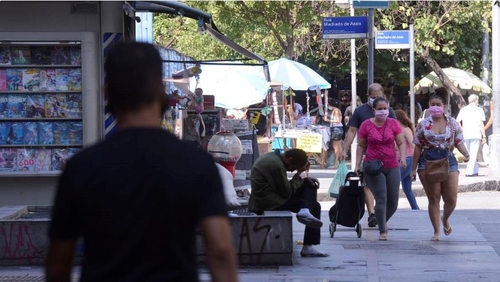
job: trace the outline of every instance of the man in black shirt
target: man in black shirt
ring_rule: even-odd
[[[348,125],[349,128],[347,132],[346,137],[344,142],[343,151],[341,155],[344,160],[348,149],[350,147],[356,135],[358,130],[363,122],[370,119],[374,117],[373,107],[373,102],[376,98],[380,97],[384,97],[384,90],[382,86],[377,83],[373,83],[368,87],[367,102],[359,107],[355,108],[353,113],[349,120]],[[369,216],[368,219],[368,225],[371,227],[375,227],[377,223],[374,212],[374,197],[368,186],[365,186],[365,201]],[[394,111],[389,107],[389,118],[396,118]],[[355,160],[351,160],[352,162]]]
[[[111,112],[117,117],[119,130],[108,139],[86,149],[69,160],[59,181],[49,233],[50,245],[46,269],[47,281],[70,281],[71,271],[77,240],[82,236],[84,245],[81,281],[198,281],[195,244],[195,235],[199,226],[204,237],[207,256],[213,281],[237,281],[235,252],[232,243],[221,181],[213,159],[207,153],[179,140],[174,136],[160,127],[160,120],[166,108],[166,100],[162,78],[162,60],[154,45],[130,42],[117,44],[110,52],[105,63],[107,78],[105,92]]]

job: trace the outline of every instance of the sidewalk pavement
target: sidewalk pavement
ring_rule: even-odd
[[[464,192],[475,187],[498,190],[497,180],[485,176],[465,178],[465,167],[461,164],[460,184],[462,193],[458,195],[457,207],[450,220],[453,230],[450,236],[441,235],[441,241],[432,243],[429,239],[433,234],[427,211],[427,198],[423,196],[416,197],[421,210],[411,210],[406,199],[400,198],[398,210],[388,223],[389,228],[388,241],[378,241],[378,229],[368,227],[366,216],[360,220],[363,228],[362,237],[358,238],[354,229],[338,225],[334,237],[330,239],[329,228],[328,211],[334,203],[333,198],[321,202],[323,226],[321,230],[321,244],[317,248],[331,255],[326,258],[301,258],[300,252],[304,226],[295,219],[293,224],[294,250],[294,266],[258,267],[241,267],[239,273],[241,282],[280,281],[297,282],[301,281],[398,282],[453,282],[496,282],[500,281],[500,191],[488,191]],[[0,267],[0,281],[44,281],[43,267]],[[309,175],[320,179],[322,190],[326,192],[333,176],[333,170],[311,170]],[[199,270],[201,281],[211,281],[207,269],[203,268]],[[74,282],[79,277],[79,268],[74,269]],[[422,190],[417,181],[414,186],[414,191]],[[480,174],[486,174],[486,168],[480,168]],[[495,182],[495,186],[483,184]]]

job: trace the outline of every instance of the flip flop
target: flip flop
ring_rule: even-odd
[[[301,257],[327,257],[330,255],[327,253],[318,252],[312,253],[301,253],[303,252],[300,253]]]
[[[450,224],[447,229],[445,226],[445,224],[443,220],[443,217],[441,217],[441,220],[443,224],[443,229],[445,236],[449,236],[452,232],[452,228]]]
[[[387,235],[389,234],[385,233],[384,234],[380,234],[379,236],[379,240],[382,241],[386,241],[388,240]]]
[[[323,223],[318,219],[310,216],[306,216],[298,215],[298,213],[296,217],[299,222],[307,226],[315,229],[319,229],[322,227]]]
[[[440,241],[440,237],[436,235],[433,235],[430,239],[430,241]]]

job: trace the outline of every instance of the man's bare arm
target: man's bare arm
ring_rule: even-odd
[[[77,243],[77,239],[69,239],[67,240],[63,240],[55,241],[51,242],[46,262],[46,282],[71,282],[71,271],[74,259],[75,249]]]
[[[342,150],[341,156],[341,159],[345,159],[348,148],[350,147],[357,133],[357,129],[358,130],[356,127],[350,126],[347,132]]]
[[[237,270],[237,261],[231,236],[231,232],[228,218],[221,216],[216,216],[212,217],[209,217],[202,220],[200,225],[205,242],[205,247],[207,254],[207,260],[212,277],[212,281],[217,282],[225,281],[230,282],[238,281]]]

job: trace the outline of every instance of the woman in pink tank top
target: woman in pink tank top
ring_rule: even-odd
[[[406,149],[406,156],[406,168],[401,168],[401,184],[404,192],[410,205],[412,210],[420,210],[412,190],[411,170],[413,158],[414,148],[413,139],[414,129],[414,125],[403,110],[396,110],[395,112],[397,120],[402,128],[405,141]]]

